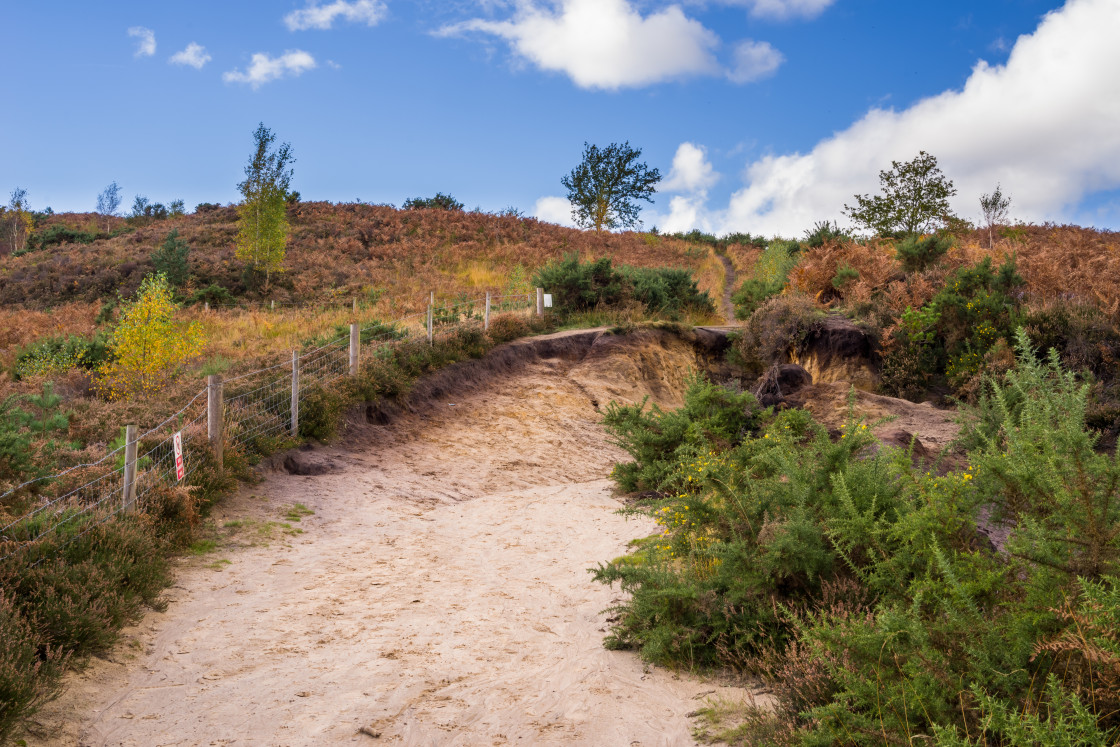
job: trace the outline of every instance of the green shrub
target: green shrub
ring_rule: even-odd
[[[92,232],[83,231],[60,224],[55,224],[33,234],[29,239],[25,252],[49,247],[55,245],[74,243],[89,244],[99,239],[107,238],[108,234],[96,231]]]
[[[622,266],[619,271],[632,297],[643,304],[651,313],[666,315],[676,320],[683,311],[714,312],[715,308],[706,292],[700,292],[689,270],[666,268],[641,268]]]
[[[952,246],[952,239],[935,234],[924,237],[909,236],[896,243],[896,253],[905,270],[909,272],[919,271],[931,265],[941,258]]]
[[[909,455],[896,449],[874,447],[869,425],[853,417],[832,437],[803,411],[764,412],[735,439],[705,424],[742,416],[742,402],[692,387],[678,413],[643,413],[616,407],[608,413],[607,426],[637,461],[617,467],[613,475],[623,490],[655,488],[657,499],[638,506],[661,527],[657,534],[635,542],[632,553],[595,569],[600,582],[619,583],[629,596],[620,606],[607,645],[636,647],[645,658],[672,666],[735,667],[763,676],[778,698],[773,734],[792,729],[802,745],[940,742],[944,744],[1112,744],[1120,735],[1120,580],[1120,454],[1102,453],[1086,422],[1088,387],[1062,368],[1056,354],[1041,364],[1022,333],[1018,335],[1019,364],[989,390],[991,416],[978,425],[966,468],[940,475],[914,469]],[[977,531],[984,521],[1013,529],[1002,551]]]
[[[300,391],[299,433],[302,438],[313,438],[322,442],[327,442],[333,439],[337,433],[345,403],[344,397],[334,388],[315,385]]]
[[[699,291],[689,271],[669,268],[638,268],[625,266],[614,268],[610,259],[606,257],[584,264],[574,252],[560,260],[551,262],[538,269],[533,278],[534,285],[547,289],[553,297],[554,306],[560,313],[571,314],[606,307],[619,306],[631,301],[642,303],[650,313],[661,314],[676,320],[684,311],[713,312],[714,306],[707,294]]]
[[[13,368],[17,379],[32,376],[58,374],[74,368],[79,368],[92,371],[108,361],[111,356],[105,335],[99,333],[91,338],[74,335],[67,337],[53,337],[43,339],[23,349],[17,354]]]
[[[206,287],[196,290],[188,300],[188,304],[196,304],[209,303],[212,307],[220,305],[227,305],[235,303],[235,297],[225,288],[216,284],[212,284]]]
[[[449,195],[438,193],[434,197],[428,198],[407,198],[401,208],[405,210],[428,209],[436,209],[454,211],[463,211],[464,204]]]
[[[742,320],[749,319],[764,302],[780,293],[784,287],[784,283],[770,283],[754,278],[748,278],[732,296],[732,302],[734,306],[736,318]]]
[[[832,278],[832,286],[838,290],[841,290],[849,283],[859,279],[859,271],[846,262],[845,262],[838,267],[836,275]]]
[[[623,491],[660,490],[678,462],[678,449],[711,440],[724,444],[737,443],[758,424],[759,406],[751,393],[738,394],[709,382],[699,375],[694,375],[687,383],[685,406],[678,410],[666,412],[655,404],[647,410],[645,401],[639,405],[620,405],[613,401],[608,403],[603,423],[619,444],[634,458],[634,462],[617,464],[611,474]]]
[[[538,287],[546,288],[553,297],[554,308],[566,312],[590,310],[601,304],[610,306],[619,304],[624,298],[623,277],[615,271],[609,258],[605,257],[595,261],[583,263],[575,253],[566,256],[561,260],[551,262],[538,269],[533,276],[533,283]]]
[[[886,393],[915,400],[929,389],[946,384],[961,395],[975,390],[977,378],[982,374],[987,355],[997,344],[1009,345],[1021,317],[1017,291],[1025,283],[1018,274],[1014,256],[997,268],[993,268],[990,257],[985,257],[980,263],[955,270],[931,301],[919,309],[907,308],[900,317],[897,331],[887,345],[883,357],[881,387]]]
[[[24,426],[23,418],[26,414],[19,406],[24,399],[17,395],[9,395],[0,406],[0,485],[4,482],[17,483],[29,478],[34,464],[31,446],[31,436]]]
[[[829,242],[850,241],[852,236],[840,230],[837,224],[827,220],[816,222],[812,229],[807,229],[802,243],[808,248],[818,248],[823,246]]]
[[[775,240],[769,244],[756,261],[750,277],[745,280],[738,291],[732,297],[736,318],[747,319],[768,299],[782,292],[787,283],[788,274],[797,263],[796,253],[800,250],[800,243]]]
[[[189,276],[189,261],[190,247],[187,242],[179,238],[178,229],[173,229],[166,237],[163,243],[151,254],[151,261],[156,272],[164,274],[172,285],[179,287],[185,284]]]

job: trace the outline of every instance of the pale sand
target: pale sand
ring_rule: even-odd
[[[179,567],[166,613],[151,612],[111,655],[69,678],[64,695],[41,712],[32,744],[141,745],[498,744],[691,745],[692,714],[710,697],[735,700],[751,697],[743,690],[644,665],[634,653],[604,650],[607,610],[622,593],[593,581],[587,569],[624,553],[628,540],[653,532],[652,523],[620,516],[606,475],[623,453],[609,443],[585,389],[568,378],[569,364],[550,359],[462,399],[451,396],[425,417],[410,417],[390,427],[358,427],[344,446],[316,453],[336,461],[343,471],[312,478],[275,473],[220,505],[215,518],[280,519],[284,507],[300,501],[315,512],[297,525],[306,532],[290,538],[276,531],[267,546],[232,546]],[[220,571],[209,566],[217,557],[231,561]]]

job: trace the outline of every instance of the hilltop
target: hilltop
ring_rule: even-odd
[[[431,209],[401,210],[382,205],[305,202],[289,206],[291,233],[284,270],[266,288],[245,277],[243,265],[235,256],[238,211],[232,206],[200,205],[196,213],[138,224],[94,214],[63,214],[44,216],[35,235],[61,237],[62,241],[16,256],[0,256],[0,305],[41,309],[73,302],[94,302],[134,292],[143,276],[152,270],[151,254],[173,229],[190,247],[190,279],[183,289],[185,297],[211,287],[214,298],[231,298],[282,303],[308,303],[375,294],[388,294],[401,303],[423,303],[431,290],[443,297],[469,292],[504,291],[513,285],[526,286],[533,268],[576,251],[584,259],[609,256],[617,263],[646,267],[667,266],[687,268],[697,276],[702,290],[718,290],[723,273],[709,249],[678,239],[637,232],[595,234],[517,216]]]

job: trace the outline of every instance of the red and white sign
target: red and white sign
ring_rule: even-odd
[[[182,437],[181,432],[175,432],[173,440],[176,475],[178,481],[184,480],[185,475],[185,465],[183,456],[182,441]]]

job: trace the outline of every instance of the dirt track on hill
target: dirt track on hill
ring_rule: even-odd
[[[554,358],[538,361],[469,396],[446,396],[423,415],[408,415],[391,426],[356,425],[345,448],[300,455],[334,471],[311,478],[276,472],[222,504],[217,522],[237,521],[219,552],[183,564],[165,613],[151,613],[110,656],[69,679],[64,696],[41,712],[32,744],[131,745],[520,744],[692,745],[690,716],[712,693],[725,700],[749,697],[747,692],[644,666],[634,653],[604,650],[607,610],[621,593],[594,582],[586,569],[623,553],[628,541],[653,531],[650,522],[621,517],[605,476],[623,453],[608,442],[588,388],[587,364]],[[315,512],[287,529],[275,523],[296,502]]]

